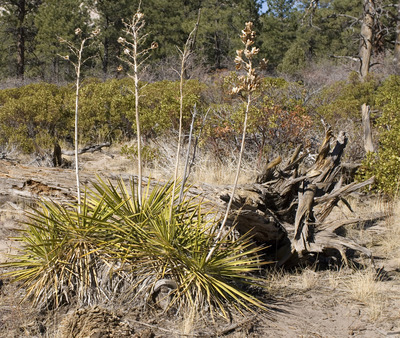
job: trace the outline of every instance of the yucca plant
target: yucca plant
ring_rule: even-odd
[[[25,229],[21,230],[21,235],[14,239],[22,243],[18,254],[11,256],[11,260],[1,266],[13,268],[6,274],[14,281],[22,282],[22,287],[26,288],[26,299],[31,299],[34,305],[41,307],[57,307],[61,304],[75,300],[83,304],[89,304],[96,303],[106,292],[103,287],[105,283],[100,272],[112,265],[111,258],[97,245],[100,240],[99,225],[107,222],[112,216],[110,210],[103,201],[99,200],[97,206],[89,206],[85,197],[79,211],[77,203],[67,207],[48,201],[42,201],[31,211],[27,213],[28,219]]]
[[[115,222],[103,223],[102,233],[111,233],[112,237],[105,240],[109,245],[107,252],[116,259],[124,262],[125,268],[129,267],[135,281],[133,294],[145,304],[149,301],[156,285],[161,280],[171,280],[176,286],[170,296],[170,306],[175,305],[179,307],[189,304],[200,306],[217,307],[225,316],[227,304],[232,304],[238,308],[252,305],[264,308],[263,303],[241,289],[244,284],[257,282],[250,274],[258,271],[262,263],[259,255],[260,247],[254,247],[248,235],[235,240],[231,239],[230,232],[215,242],[218,225],[218,221],[208,213],[202,212],[202,204],[191,199],[184,199],[178,203],[173,203],[172,215],[170,206],[171,198],[178,198],[178,194],[172,194],[172,190],[179,191],[179,187],[170,182],[150,189],[150,183],[139,207],[137,190],[132,179],[128,188],[121,179],[115,184],[99,180],[91,193],[92,200],[101,199],[114,211]],[[208,260],[207,255],[212,247],[216,247]],[[111,227],[113,232],[107,231]]]
[[[244,291],[243,286],[258,282],[251,274],[257,271],[263,263],[259,256],[260,248],[253,246],[249,237],[244,236],[234,241],[229,233],[216,241],[218,222],[208,213],[203,212],[201,203],[186,197],[179,203],[174,203],[171,216],[171,198],[178,199],[179,186],[174,187],[171,182],[153,187],[149,184],[143,195],[142,203],[139,205],[138,192],[132,179],[128,185],[121,179],[114,183],[99,179],[85,195],[79,212],[77,204],[65,206],[44,200],[28,214],[27,226],[16,239],[22,243],[20,252],[2,267],[12,268],[7,274],[14,281],[19,281],[26,290],[25,298],[33,301],[34,305],[56,307],[66,302],[76,301],[82,305],[115,299],[120,293],[123,301],[135,300],[135,304],[145,306],[154,303],[153,297],[157,284],[163,280],[173,281],[175,287],[168,296],[168,307],[179,308],[189,306],[215,308],[225,316],[230,305],[239,308],[256,306],[266,308],[261,301]],[[212,247],[212,256],[207,256]],[[177,190],[172,194],[171,189]]]

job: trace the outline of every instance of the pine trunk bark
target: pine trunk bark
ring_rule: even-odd
[[[400,1],[398,1],[397,13],[396,28],[396,37],[394,51],[394,62],[397,74],[400,74]]]
[[[361,63],[360,68],[360,74],[362,79],[365,80],[369,72],[371,58],[372,54],[373,44],[374,26],[375,12],[375,0],[364,0],[363,7],[363,19],[361,29],[361,40],[359,52],[360,59]]]
[[[17,38],[17,77],[22,80],[24,79],[25,67],[25,28],[26,4],[26,0],[19,0],[17,5],[18,9],[18,15]]]

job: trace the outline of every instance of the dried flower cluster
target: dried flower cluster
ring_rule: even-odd
[[[59,42],[66,45],[70,51],[72,55],[63,55],[57,54],[63,59],[69,61],[74,65],[76,71],[77,71],[77,67],[83,64],[89,60],[97,56],[98,55],[93,55],[85,59],[82,59],[82,53],[84,49],[88,47],[86,44],[89,40],[94,40],[100,33],[100,29],[96,29],[90,33],[88,37],[82,37],[83,32],[80,28],[76,28],[74,32],[77,36],[81,38],[80,43],[76,44],[74,42],[65,39],[61,37],[57,37]]]
[[[252,94],[257,88],[260,82],[260,79],[253,64],[253,57],[258,54],[259,49],[253,46],[255,42],[256,33],[253,30],[253,22],[246,22],[244,31],[242,30],[241,38],[242,42],[245,46],[243,50],[236,50],[237,55],[234,61],[236,65],[236,69],[239,70],[243,69],[247,72],[239,77],[239,83],[237,87],[232,88],[232,94],[239,94],[244,91],[247,95],[247,100],[243,124],[243,130],[240,150],[236,173],[232,191],[230,197],[226,210],[225,215],[220,228],[217,234],[215,243],[219,241],[226,225],[234,197],[238,182],[245,143],[248,117],[251,104],[253,99]],[[208,261],[212,255],[216,247],[216,244],[210,250],[205,260]],[[267,62],[264,58],[259,66],[265,67]]]
[[[147,38],[147,34],[143,33],[142,30],[145,25],[144,14],[140,12],[140,7],[130,22],[123,22],[125,27],[124,31],[127,37],[119,37],[117,41],[123,46],[123,56],[119,59],[128,65],[132,72],[132,74],[128,74],[134,81],[135,114],[137,137],[138,156],[138,202],[141,206],[142,196],[142,170],[141,147],[141,133],[139,113],[139,99],[140,95],[139,75],[139,71],[149,57],[150,51],[155,49],[159,46],[156,42],[152,42],[149,48],[142,48]],[[119,65],[117,69],[122,72],[123,66]]]
[[[245,46],[243,50],[236,50],[237,55],[235,59],[236,69],[239,70],[244,69],[247,74],[239,76],[239,85],[231,90],[233,94],[238,94],[243,91],[252,92],[256,90],[259,84],[259,77],[253,64],[253,60],[254,56],[258,54],[259,49],[253,46],[255,42],[256,33],[253,30],[253,22],[246,22],[244,31],[242,30],[241,38],[242,42]],[[267,62],[264,58],[260,63],[260,68],[265,68]]]
[[[125,33],[131,38],[130,41],[123,37],[119,37],[117,41],[123,46],[123,53],[126,57],[122,60],[126,63],[133,69],[142,65],[147,59],[150,51],[158,48],[158,42],[152,42],[149,48],[139,50],[139,47],[143,45],[147,37],[147,34],[141,34],[141,30],[145,25],[144,14],[138,11],[133,17],[131,22],[123,22],[125,26]],[[122,71],[123,69],[122,65],[118,66],[118,71]],[[137,61],[133,61],[134,58]]]

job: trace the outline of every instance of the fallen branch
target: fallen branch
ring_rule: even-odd
[[[97,151],[101,151],[103,147],[110,147],[111,145],[110,141],[105,143],[103,143],[95,145],[88,146],[83,148],[78,151],[78,154],[88,153],[87,152],[93,153]],[[62,154],[65,155],[70,156],[74,156],[75,152],[73,151],[68,151],[62,150]]]

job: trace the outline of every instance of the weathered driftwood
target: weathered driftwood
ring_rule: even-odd
[[[338,202],[342,201],[350,208],[345,197],[363,187],[373,183],[373,178],[360,183],[343,184],[341,158],[347,143],[347,138],[344,132],[340,132],[335,142],[331,143],[333,137],[332,130],[328,128],[315,162],[309,169],[300,170],[300,164],[306,155],[300,155],[300,146],[296,149],[290,160],[285,165],[280,157],[267,164],[257,179],[257,183],[240,186],[233,199],[233,208],[229,221],[230,225],[236,224],[236,229],[241,233],[250,232],[257,243],[273,247],[277,265],[291,265],[299,263],[302,259],[314,253],[322,253],[332,249],[338,250],[346,262],[346,248],[359,251],[371,257],[370,251],[349,239],[334,232],[344,225],[359,222],[359,218],[330,221],[327,218]],[[226,203],[229,199],[229,189],[220,194],[220,199]]]
[[[364,148],[367,153],[370,152],[374,152],[375,150],[373,143],[372,136],[372,132],[370,120],[370,116],[371,112],[370,107],[364,103],[361,108],[362,112],[362,120],[363,130]]]

